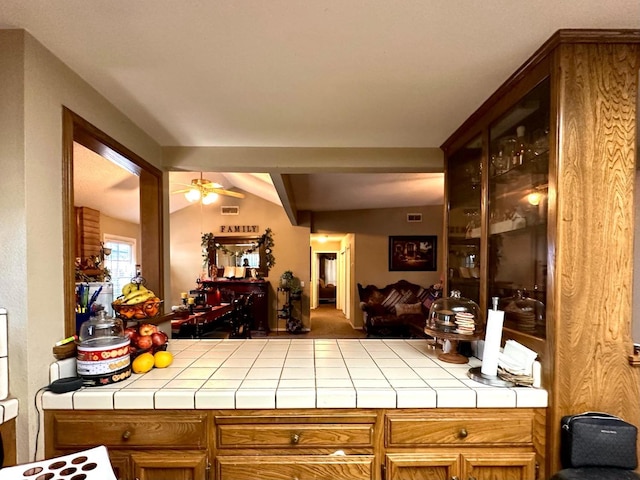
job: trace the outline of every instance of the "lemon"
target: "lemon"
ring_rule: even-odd
[[[157,351],[154,356],[154,366],[157,368],[164,368],[170,366],[173,361],[173,356],[170,352],[164,351]]]
[[[154,366],[154,357],[150,352],[145,352],[136,357],[132,363],[132,369],[134,373],[145,373],[151,370]]]

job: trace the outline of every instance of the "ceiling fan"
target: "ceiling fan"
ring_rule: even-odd
[[[224,189],[222,185],[213,182],[207,179],[204,179],[201,171],[200,178],[192,179],[190,185],[182,184],[188,187],[188,188],[175,191],[171,193],[184,193],[186,199],[191,203],[201,201],[203,205],[208,205],[216,201],[219,195],[222,195],[239,198],[244,198],[245,194]]]

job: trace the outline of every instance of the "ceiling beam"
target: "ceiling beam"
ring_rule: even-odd
[[[293,147],[162,147],[163,168],[170,171],[197,171],[282,173],[286,174],[319,173],[442,173],[444,169],[443,151],[439,148],[340,148],[324,147],[320,148],[310,147],[305,148]]]
[[[271,179],[282,204],[282,206],[286,213],[293,227],[294,226],[298,226],[297,210],[289,176],[285,174],[271,174]]]

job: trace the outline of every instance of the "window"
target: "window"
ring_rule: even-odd
[[[122,237],[104,234],[104,241],[105,248],[111,248],[111,253],[105,259],[105,265],[109,270],[114,291],[114,298],[119,296],[124,285],[129,283],[136,273],[136,240],[132,238]]]

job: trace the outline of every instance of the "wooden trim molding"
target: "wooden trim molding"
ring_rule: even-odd
[[[63,106],[63,160],[62,164],[63,190],[64,256],[63,260],[65,307],[65,333],[68,337],[76,332],[75,315],[75,248],[77,232],[74,205],[74,170],[73,147],[74,141],[140,177],[140,224],[142,257],[140,261],[148,287],[161,294],[164,290],[164,274],[163,209],[162,186],[163,172],[67,108]]]

